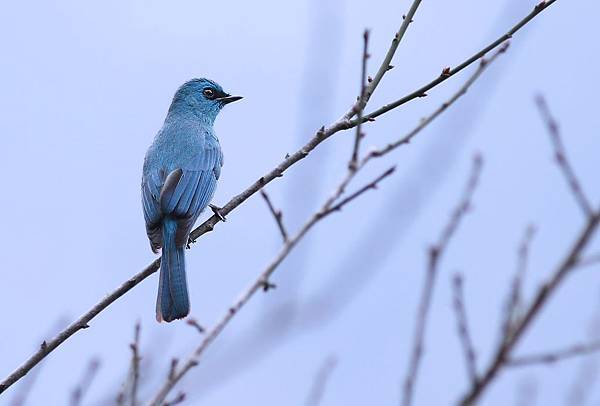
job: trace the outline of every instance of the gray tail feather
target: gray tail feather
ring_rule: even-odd
[[[156,317],[159,322],[163,320],[167,322],[186,317],[189,313],[190,307],[185,270],[184,247],[176,247],[175,239],[177,228],[177,223],[172,220],[165,220],[163,227],[163,243],[158,292],[156,308]]]

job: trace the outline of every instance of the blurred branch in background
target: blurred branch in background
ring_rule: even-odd
[[[89,362],[82,376],[80,381],[73,390],[71,394],[71,399],[70,406],[79,406],[83,404],[83,400],[86,394],[91,386],[94,379],[100,367],[100,361],[96,358],[92,358]]]
[[[575,357],[583,356],[591,353],[600,351],[600,341],[595,342],[584,344],[577,344],[565,349],[561,349],[543,353],[514,357],[507,361],[507,366],[512,367],[530,366],[544,364],[551,364]]]
[[[520,381],[517,388],[516,399],[516,406],[529,406],[537,404],[536,401],[539,389],[537,381],[531,377],[527,377]]]
[[[0,383],[0,394],[21,378],[51,352],[79,330],[87,328],[90,321],[117,299],[122,296],[158,269],[160,262],[159,258],[142,271],[124,283],[116,290],[98,303],[54,338],[46,343],[30,358]],[[337,121],[326,127],[322,127],[305,145],[283,161],[279,165],[259,179],[244,191],[229,201],[220,211],[223,216],[230,213],[267,184],[279,177],[290,167],[303,159],[328,138],[339,132],[356,127],[360,123],[357,119],[348,120],[343,117]],[[440,84],[476,61],[486,53],[502,43],[549,6],[557,0],[550,0],[539,4],[534,10],[510,30],[495,41],[453,69],[444,69],[438,78],[395,102],[384,106],[365,116],[360,122],[366,122],[376,117],[386,113],[415,98],[424,96],[425,92]],[[215,225],[221,221],[220,216],[214,215],[194,230],[191,235],[192,243],[202,235],[214,229]],[[387,71],[389,65],[383,63],[384,67]]]
[[[138,404],[138,390],[140,378],[140,363],[141,359],[140,352],[140,342],[141,326],[139,320],[134,327],[134,341],[130,344],[131,354],[132,352],[130,366],[126,381],[123,384],[122,389],[117,396],[116,401],[117,405],[129,405],[134,406]]]
[[[536,229],[533,225],[529,225],[526,229],[521,243],[518,250],[518,254],[517,267],[509,293],[503,322],[501,326],[499,340],[502,341],[510,336],[510,329],[522,311],[523,302],[522,293],[529,255],[530,250],[530,246],[535,235]]]
[[[556,162],[563,173],[572,193],[583,212],[585,216],[589,217],[593,216],[594,211],[588,199],[585,195],[571,165],[566,157],[566,152],[560,134],[558,124],[551,114],[544,98],[539,94],[535,99],[538,109],[547,127],[550,138],[553,144]]]
[[[443,230],[438,241],[429,248],[427,270],[416,318],[416,323],[409,364],[404,382],[402,406],[411,406],[413,399],[415,386],[424,350],[428,316],[438,272],[439,262],[464,217],[470,208],[473,195],[478,184],[482,166],[482,158],[478,155],[474,157],[471,173],[462,196],[457,206],[453,211],[447,224]],[[486,66],[482,62],[481,66]]]
[[[597,254],[591,254],[582,259],[581,258],[577,264],[577,267],[585,267],[593,265],[600,263],[600,253],[595,253]]]
[[[569,184],[570,190],[586,214],[586,222],[575,238],[565,255],[547,281],[537,290],[529,304],[525,305],[523,311],[515,317],[504,330],[505,335],[495,350],[491,362],[481,375],[481,378],[470,386],[459,402],[463,405],[471,405],[476,403],[484,392],[504,368],[510,364],[511,354],[533,322],[539,315],[552,296],[571,274],[583,256],[584,252],[597,230],[600,219],[600,208],[588,212],[585,203],[589,200],[580,186],[580,183],[566,157],[558,129],[542,97],[538,96],[536,100],[544,119],[548,125],[550,138],[551,138],[557,160],[558,167]],[[581,350],[576,355],[586,352]],[[591,343],[593,349],[597,348]]]
[[[469,379],[472,383],[476,382],[478,378],[476,353],[469,327],[464,297],[463,280],[463,276],[459,273],[454,275],[452,282],[453,292],[453,301],[454,311],[457,322],[457,329],[461,344]]]
[[[303,68],[301,81],[298,85],[298,105],[291,148],[305,144],[307,135],[327,122],[336,114],[334,101],[339,85],[338,77],[342,68],[343,33],[346,28],[343,15],[347,8],[347,0],[332,0],[325,2],[318,0],[309,0],[308,6],[309,29],[306,43],[304,47]],[[286,212],[286,224],[293,229],[300,226],[311,213],[318,207],[323,191],[325,178],[321,176],[314,176],[314,167],[326,168],[331,161],[331,145],[323,144],[319,149],[319,153],[313,154],[310,165],[298,166],[282,186],[281,201],[280,207]],[[269,304],[264,304],[262,311],[267,313],[273,305],[281,310],[281,317],[271,321],[269,328],[279,335],[284,334],[295,320],[299,297],[303,285],[304,273],[299,271],[305,267],[310,259],[313,248],[313,238],[309,235],[289,259],[287,265],[291,271],[281,275],[278,289],[273,295]]]
[[[564,406],[575,406],[586,405],[592,391],[595,386],[600,371],[598,355],[595,357],[586,357],[582,359],[580,367],[575,375],[569,390],[565,398]],[[598,302],[593,318],[589,324],[587,340],[591,341],[600,342],[600,307]],[[599,404],[597,402],[593,404]]]
[[[321,402],[324,396],[327,385],[332,373],[337,365],[337,359],[333,356],[329,356],[320,367],[315,376],[312,386],[304,406],[318,406]]]

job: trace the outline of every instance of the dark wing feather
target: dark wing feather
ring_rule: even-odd
[[[156,253],[162,246],[162,239],[161,222],[162,216],[158,202],[160,186],[155,176],[151,176],[149,177],[144,177],[142,184],[142,196],[143,208],[147,234],[151,245],[152,250]]]
[[[164,214],[170,214],[177,203],[183,190],[179,185],[182,180],[186,176],[181,168],[178,168],[169,173],[161,189],[159,199],[161,212]]]

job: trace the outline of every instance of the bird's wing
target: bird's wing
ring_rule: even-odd
[[[222,155],[218,143],[207,142],[196,156],[185,164],[183,168],[178,168],[169,173],[161,189],[159,199],[160,211],[162,215],[166,215],[179,220],[175,243],[180,246],[186,244],[189,233],[197,218],[211,200],[216,188],[217,181],[222,163]]]
[[[142,180],[142,202],[147,234],[150,241],[152,250],[156,253],[162,246],[162,233],[161,226],[162,214],[160,210],[159,201],[160,192],[163,182],[163,176],[157,171],[146,171]]]

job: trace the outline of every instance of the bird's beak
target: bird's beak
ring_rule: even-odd
[[[243,98],[242,96],[238,96],[226,95],[227,96],[220,97],[216,99],[218,101],[224,104],[226,104],[237,101]]]

